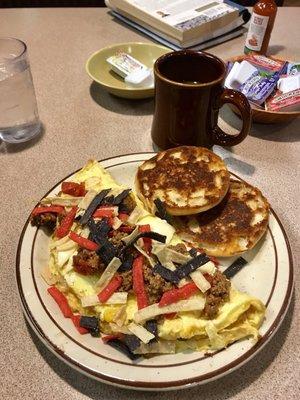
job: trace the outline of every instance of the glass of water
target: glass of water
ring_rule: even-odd
[[[41,123],[39,119],[35,94],[28,57],[26,44],[20,40],[13,38],[0,38],[0,138],[4,141],[11,143],[18,143],[28,141],[41,132]]]

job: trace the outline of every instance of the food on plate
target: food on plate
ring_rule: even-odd
[[[135,180],[138,196],[146,208],[171,224],[175,229],[178,236],[189,246],[199,248],[211,256],[227,257],[237,255],[253,248],[263,236],[268,226],[269,210],[269,204],[267,200],[258,189],[244,182],[234,180],[230,180],[228,171],[222,160],[209,150],[199,147],[184,146],[159,153],[154,157],[146,161],[139,167]],[[217,202],[217,193],[220,197]]]
[[[244,182],[240,181],[230,180],[229,190],[222,202],[212,209],[194,216],[173,218],[172,222],[180,238],[192,246],[203,249],[203,251],[212,256],[226,257],[239,254],[253,248],[265,233],[268,225],[269,211],[269,203],[258,189]]]
[[[176,234],[174,228],[166,221],[147,212],[133,191],[116,183],[107,171],[95,161],[90,161],[83,169],[75,174],[69,182],[63,182],[56,195],[45,197],[32,213],[31,220],[32,225],[47,229],[51,234],[49,246],[49,265],[41,270],[41,275],[48,285],[48,292],[64,317],[70,319],[70,329],[76,329],[80,335],[89,334],[122,352],[133,360],[144,355],[180,352],[187,349],[215,351],[226,347],[237,340],[250,337],[257,341],[265,313],[265,307],[261,301],[234,288],[230,279],[246,262],[239,261],[223,273],[217,260],[206,255],[203,251],[184,244]]]
[[[137,194],[144,204],[148,211],[154,214],[157,209],[155,202],[158,199],[163,202],[167,212],[172,215],[187,215],[194,214],[205,211],[217,205],[224,197],[228,189],[229,183],[229,173],[224,163],[221,158],[209,150],[205,148],[190,146],[183,146],[164,151],[151,158],[139,166],[136,176],[135,186]]]

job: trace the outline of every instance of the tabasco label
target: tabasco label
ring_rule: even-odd
[[[269,18],[270,17],[266,16],[259,15],[253,12],[250,22],[250,24],[246,40],[246,44],[245,44],[248,49],[255,51],[260,51],[263,41],[264,37],[267,27],[269,19]]]

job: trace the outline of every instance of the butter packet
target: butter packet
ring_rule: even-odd
[[[134,58],[132,57],[128,54],[120,51],[106,60],[111,67],[113,71],[117,73],[119,75],[124,78],[130,74],[138,71],[147,70],[147,67]]]
[[[152,69],[149,68],[125,52],[119,51],[114,55],[110,57],[106,60],[109,65],[114,72],[123,77],[125,82],[128,87],[136,87],[134,88],[145,87],[150,88],[154,87],[154,81]]]
[[[277,88],[283,93],[285,93],[296,90],[296,89],[300,89],[300,73],[296,73],[298,74],[285,75],[281,75],[281,76],[277,83]]]

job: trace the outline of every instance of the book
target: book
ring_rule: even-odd
[[[180,50],[184,48],[181,46],[170,42],[166,36],[160,33],[155,32],[153,29],[151,31],[139,25],[114,11],[110,11],[110,14],[118,20],[128,25],[134,29],[151,38],[155,41],[171,49],[176,50]],[[242,35],[246,32],[246,28],[240,26],[231,31],[222,35],[214,37],[210,39],[192,46],[185,48],[197,51],[206,49],[217,45],[237,37]]]
[[[115,17],[120,19],[139,30],[144,29],[146,34],[152,33],[156,35],[156,39],[160,37],[179,48],[187,48],[221,36],[235,30],[250,19],[250,13],[243,7],[237,5],[227,0],[137,0],[105,0],[106,4],[112,11]]]

